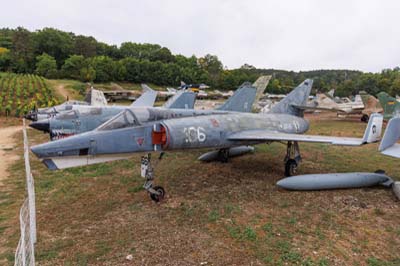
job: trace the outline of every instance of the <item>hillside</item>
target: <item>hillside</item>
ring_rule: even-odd
[[[174,53],[167,48],[157,44],[124,42],[119,45],[109,44],[97,41],[95,37],[79,35],[52,28],[45,28],[33,31],[19,27],[15,29],[4,28],[0,29],[0,71],[31,74],[35,73],[50,79],[72,79],[84,82],[109,83],[107,82],[149,83],[160,86],[178,86],[182,80],[188,83],[206,83],[214,89],[225,90],[236,88],[246,81],[254,82],[258,76],[267,74],[273,77],[266,91],[273,93],[286,93],[306,78],[314,78],[314,90],[325,91],[336,89],[338,96],[348,96],[362,90],[374,95],[381,91],[385,91],[392,95],[400,94],[400,70],[397,66],[392,69],[384,69],[379,73],[364,73],[360,71],[343,69],[302,71],[298,72],[274,69],[261,69],[243,62],[243,66],[237,69],[227,69],[217,55],[208,54],[198,57],[193,55],[189,57]]]

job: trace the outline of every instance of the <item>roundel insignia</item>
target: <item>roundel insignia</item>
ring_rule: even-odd
[[[219,123],[216,119],[212,118],[210,120],[213,126],[215,127],[219,127]]]
[[[136,141],[139,146],[142,146],[144,142],[144,138],[143,137],[139,137],[139,139],[138,137]]]

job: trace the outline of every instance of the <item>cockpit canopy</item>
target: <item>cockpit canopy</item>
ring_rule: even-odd
[[[76,111],[74,110],[70,110],[72,111],[67,111],[57,114],[56,118],[60,120],[75,119],[79,118],[78,117],[78,115]]]
[[[99,126],[97,130],[101,131],[105,131],[124,128],[139,126],[140,124],[133,112],[127,109],[121,112],[115,116],[111,119],[100,126]]]

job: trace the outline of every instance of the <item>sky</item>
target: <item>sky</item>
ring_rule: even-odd
[[[20,26],[33,30],[49,27],[95,37],[99,41],[119,45],[123,42],[155,43],[168,48],[175,54],[203,56],[207,53],[217,55],[227,68],[236,68],[246,63],[259,68],[272,68],[299,71],[319,69],[352,69],[373,72],[378,72],[385,68],[392,68],[400,65],[400,1],[396,0],[263,0],[147,0],[21,0],[3,1],[0,19],[0,27],[14,28]]]

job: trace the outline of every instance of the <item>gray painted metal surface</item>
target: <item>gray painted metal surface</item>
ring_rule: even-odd
[[[38,121],[43,119],[47,119],[54,116],[58,113],[71,110],[78,107],[83,106],[106,106],[107,102],[104,95],[102,91],[96,90],[92,88],[88,92],[85,97],[85,101],[70,100],[58,105],[51,107],[44,108],[40,108],[35,111],[32,111],[25,116],[25,118],[34,121]]]
[[[196,95],[192,92],[186,91],[180,91],[174,96],[162,107],[144,107],[132,106],[128,107],[120,106],[91,107],[80,107],[79,109],[61,113],[50,119],[40,121],[31,123],[30,126],[42,131],[49,132],[52,140],[63,138],[93,130],[124,110],[128,109],[132,111],[141,123],[183,117],[188,117],[215,114],[221,114],[234,111],[243,112],[247,112],[251,111],[251,107],[255,98],[256,92],[256,88],[249,86],[241,86],[234,95],[227,100],[228,104],[216,110],[193,110]]]
[[[303,110],[295,107],[298,106],[303,106],[307,104],[308,97],[310,94],[313,82],[311,79],[307,79],[291,92],[283,99],[279,103],[272,107],[270,113],[281,113],[288,114],[296,116],[303,116]]]
[[[288,141],[288,147],[297,147],[291,142],[304,141],[313,142],[332,143],[340,145],[349,145],[348,138],[322,136],[304,135],[309,127],[309,123],[301,117],[296,116],[292,114],[302,116],[301,112],[291,105],[291,101],[283,100],[283,104],[273,112],[263,114],[227,112],[210,113],[206,116],[185,117],[152,121],[151,117],[157,117],[153,112],[145,123],[132,110],[126,110],[95,130],[68,138],[32,147],[31,151],[44,161],[50,169],[64,168],[125,158],[130,154],[140,152],[182,150],[200,148],[209,148],[222,150],[244,145],[250,145],[267,142],[278,141]],[[366,142],[373,142],[379,139],[380,135],[381,116],[377,116],[370,119],[364,138],[360,139],[351,139],[351,145],[360,145]],[[308,98],[312,82],[307,80],[287,96],[296,104],[301,104]],[[288,152],[286,162],[290,161],[292,152]],[[181,110],[187,113],[191,110]],[[166,114],[159,112],[160,116]]]
[[[256,96],[256,89],[249,83],[245,83],[240,87],[243,88],[254,88],[255,91],[254,94],[248,94],[246,90],[242,90],[240,89],[236,92],[234,93],[238,96],[236,97],[231,97],[221,106],[216,109],[219,110],[227,111],[246,112],[251,112],[253,103],[254,103]]]
[[[243,155],[245,154],[254,152],[254,147],[250,146],[239,146],[235,147],[229,148],[228,152],[228,156],[230,157],[234,157]],[[215,150],[213,151],[212,151],[205,153],[198,158],[198,160],[202,161],[207,162],[218,160],[221,155],[221,153],[219,150]]]
[[[155,102],[157,96],[157,92],[153,90],[145,84],[140,85],[142,86],[144,93],[136,100],[131,104],[131,107],[138,107],[153,106]]]
[[[386,130],[383,137],[379,147],[379,151],[383,154],[394,157],[399,158],[400,158],[400,146],[397,142],[400,138],[400,117],[395,117],[391,119],[390,119],[386,128]]]
[[[393,184],[393,180],[385,174],[376,173],[360,172],[353,173],[341,173],[319,174],[315,174],[301,175],[285,178],[277,182],[277,186],[290,190],[322,190],[331,189],[354,188],[367,187],[379,185],[390,186]]]
[[[400,200],[400,182],[396,181],[395,183],[394,181],[393,188],[393,192],[398,199]]]

